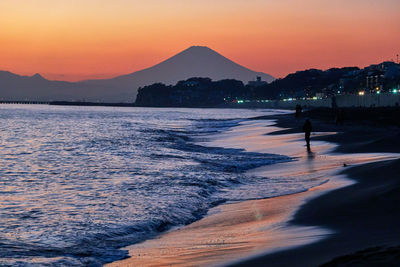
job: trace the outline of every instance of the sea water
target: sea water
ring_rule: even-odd
[[[236,126],[251,117],[276,113],[268,110],[134,108],[57,106],[38,105],[0,105],[0,265],[80,266],[85,265],[96,266],[127,257],[127,253],[121,247],[148,239],[172,227],[188,224],[201,218],[211,207],[227,201],[269,197],[292,192],[303,190],[307,185],[296,186],[288,181],[277,183],[266,178],[246,174],[246,170],[265,165],[294,160],[286,156],[261,153],[250,153],[243,150],[206,146],[208,137]],[[262,195],[256,188],[264,188]]]

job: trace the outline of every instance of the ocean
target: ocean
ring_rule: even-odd
[[[188,224],[202,218],[210,208],[222,203],[269,197],[301,191],[313,185],[293,183],[289,180],[282,182],[247,174],[246,171],[261,166],[296,160],[284,155],[247,152],[241,149],[208,146],[206,141],[222,132],[226,132],[253,117],[278,113],[272,110],[135,108],[29,105],[0,105],[0,266],[97,266],[127,257],[127,251],[120,248],[151,238],[171,228]]]

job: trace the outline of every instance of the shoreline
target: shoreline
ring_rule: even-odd
[[[276,251],[276,247],[280,247],[282,251],[291,246],[308,246],[304,244],[330,235],[329,232],[320,227],[308,226],[294,230],[286,222],[292,222],[296,212],[307,202],[332,190],[348,185],[348,180],[342,180],[335,177],[328,182],[304,192],[258,200],[250,200],[218,206],[210,210],[206,217],[189,225],[164,233],[157,237],[128,247],[131,258],[109,264],[107,266],[134,266],[191,265],[210,265],[227,264],[232,261],[232,256],[242,264],[246,265],[243,259],[250,261],[253,266],[255,258],[259,264],[264,262],[264,257],[260,263],[260,255],[269,249],[268,253]],[[277,131],[286,131],[281,129],[271,127],[270,135],[285,137],[296,132],[275,135]],[[274,167],[285,163],[279,163],[272,165],[268,165],[266,170],[261,168],[261,172],[274,172]],[[284,142],[302,142],[301,137],[296,136],[289,140],[285,138]],[[334,146],[321,143],[321,150],[331,150]],[[339,163],[335,161],[334,166],[318,166],[321,168],[338,169]],[[351,164],[358,164],[372,159],[364,159],[359,162],[355,161]],[[230,223],[222,223],[228,216]],[[254,145],[259,146],[259,140],[255,140]],[[283,208],[277,210],[274,206],[283,206]],[[260,232],[259,228],[271,228]],[[267,130],[264,126],[258,130]],[[256,205],[256,211],[250,211]],[[272,154],[270,147],[266,147]],[[287,119],[292,115],[286,115]],[[258,148],[247,148],[253,150]],[[339,161],[344,161],[341,157]],[[260,235],[265,237],[260,239]],[[334,175],[331,171],[330,176]]]
[[[380,162],[373,162],[350,168],[342,173],[353,179],[357,179],[355,183],[347,186],[335,188],[331,191],[325,191],[322,195],[315,197],[299,207],[292,220],[288,221],[290,225],[303,226],[317,225],[319,227],[325,227],[334,231],[333,235],[328,235],[323,239],[316,242],[293,248],[289,248],[275,253],[268,251],[256,256],[241,259],[237,261],[224,264],[222,266],[266,266],[310,266],[346,266],[354,264],[358,266],[395,266],[399,264],[400,249],[399,208],[394,206],[399,202],[392,201],[399,198],[394,193],[399,193],[398,183],[392,190],[390,198],[386,200],[381,188],[370,189],[374,184],[370,184],[376,175],[389,168],[394,168],[399,172],[400,160],[389,160]],[[391,181],[383,185],[385,189],[394,187]],[[368,209],[369,217],[365,217],[364,211]],[[368,179],[367,183],[360,182],[360,179]],[[375,199],[382,203],[371,204]],[[372,196],[364,195],[369,192]],[[359,209],[361,206],[365,210]]]
[[[400,264],[400,209],[397,204],[400,200],[400,159],[396,159],[368,163],[344,169],[341,174],[355,182],[351,185],[339,188],[311,200],[299,208],[294,217],[289,223],[295,226],[318,225],[335,231],[336,233],[326,239],[307,245],[275,253],[268,253],[226,264],[230,266],[265,266],[266,262],[270,266],[346,266],[354,264],[358,266],[394,266]],[[312,141],[321,140],[336,143],[335,153],[373,153],[382,152],[396,153],[400,151],[398,143],[399,131],[394,121],[393,125],[376,123],[378,118],[373,118],[373,120],[357,121],[355,125],[334,125],[330,116],[318,116],[314,110],[304,115],[319,122],[317,128],[329,131],[336,128],[339,133],[335,135],[312,137]],[[281,134],[299,132],[301,125],[292,121],[286,116],[277,117],[277,125],[281,127],[292,127],[272,134]]]

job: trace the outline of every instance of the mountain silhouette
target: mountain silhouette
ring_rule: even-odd
[[[132,102],[135,100],[138,88],[147,85],[160,82],[167,84],[174,84],[178,81],[193,77],[208,77],[214,80],[229,79],[235,79],[240,80],[246,83],[251,80],[255,80],[258,75],[264,80],[270,82],[275,79],[270,75],[253,71],[238,64],[228,59],[210,48],[202,46],[193,46],[160,63],[149,68],[145,69],[129,74],[120,76],[110,79],[89,80],[78,82],[74,82],[50,81],[43,78],[39,73],[32,76],[21,76],[5,72],[0,72],[0,99],[5,100],[37,100],[45,101],[54,100],[77,101],[124,102]]]

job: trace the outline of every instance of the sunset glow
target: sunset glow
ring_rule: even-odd
[[[112,1],[98,0],[61,0],[57,1],[47,0],[2,0],[0,4],[0,69],[26,75],[40,73],[47,78],[61,80],[79,80],[93,78],[107,78],[136,71],[153,65],[193,45],[205,45],[240,64],[257,71],[262,71],[280,78],[291,72],[308,68],[327,68],[335,66],[363,66],[387,60],[396,60],[396,54],[400,54],[400,2],[396,0],[373,1],[369,0],[340,0],[336,1],[300,0],[282,0],[278,1],[264,0],[222,0],[218,1],[204,0],[155,0],[139,1],[117,0]]]

